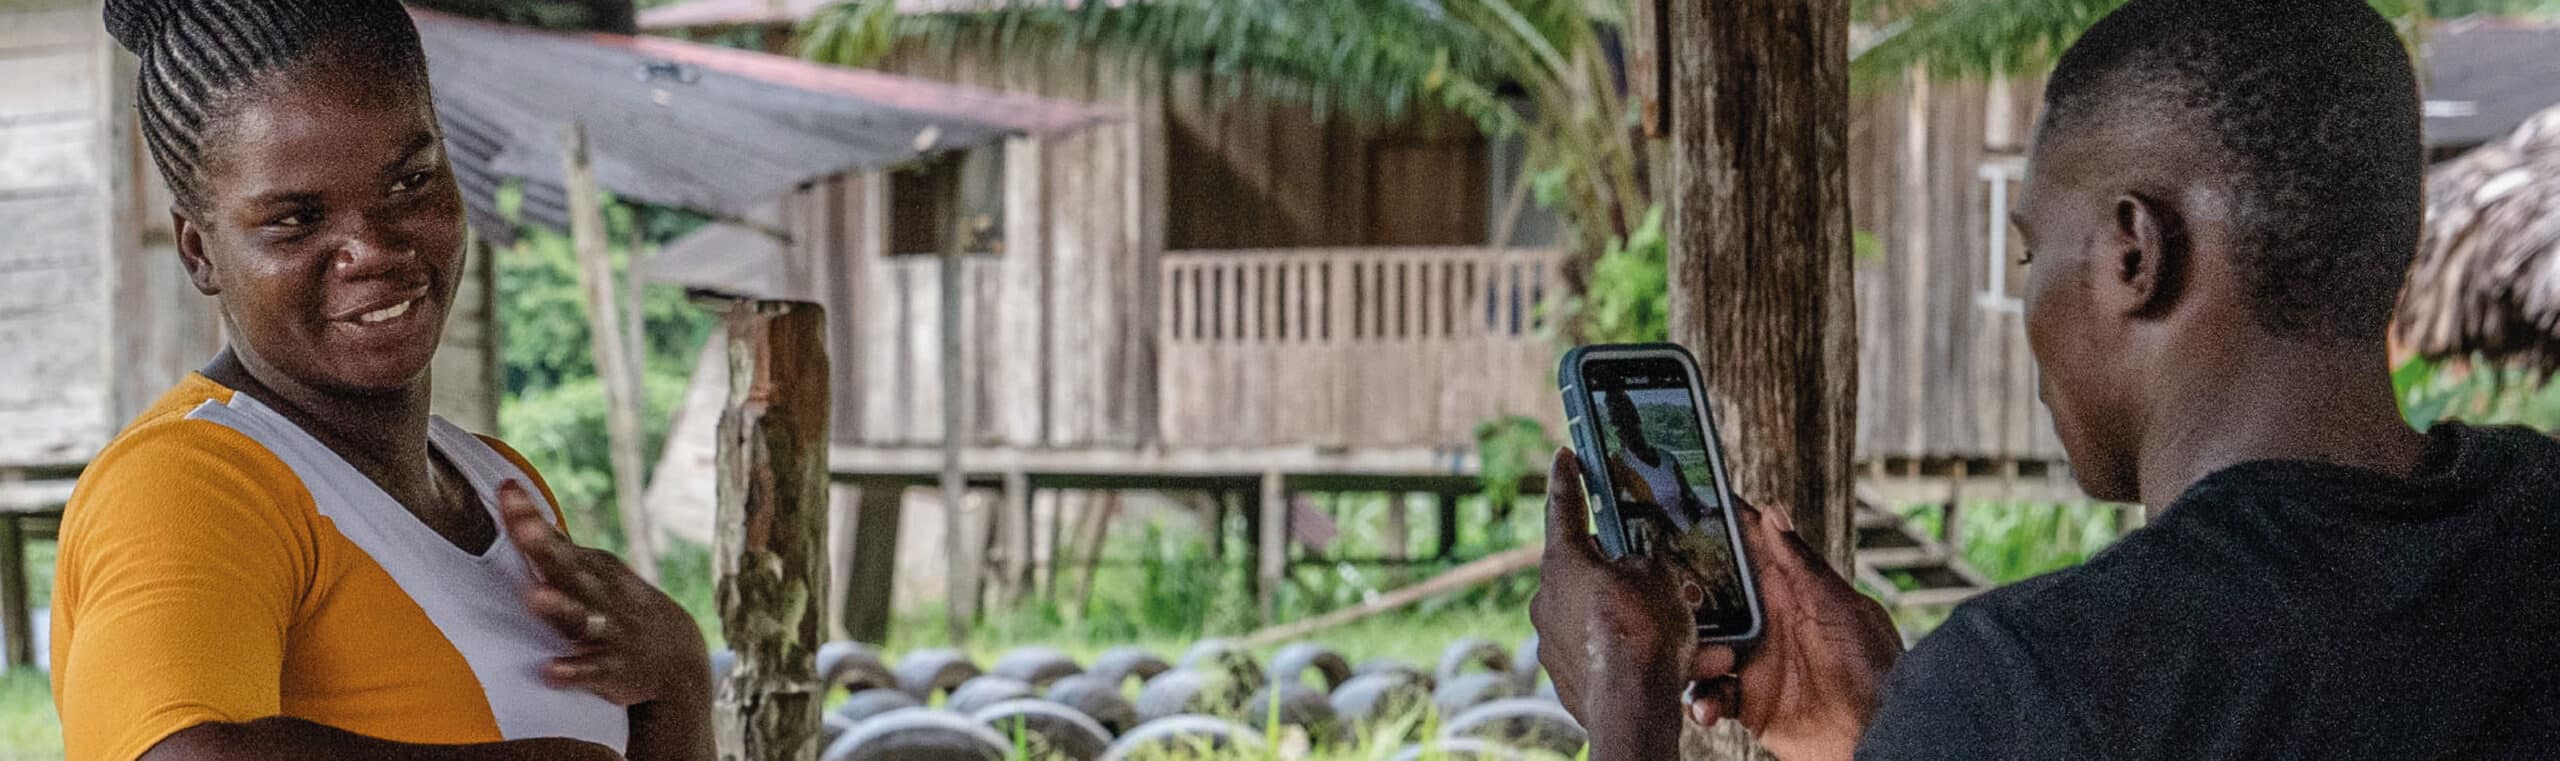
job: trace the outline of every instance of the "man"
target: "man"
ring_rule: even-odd
[[[2032,251],[2025,320],[2048,403],[2081,485],[2092,497],[2151,505],[2154,521],[2084,564],[1977,597],[1904,656],[1880,607],[1858,594],[1791,533],[1780,510],[1743,512],[1769,622],[1764,639],[1743,649],[1695,645],[1656,565],[1608,564],[1591,547],[1571,457],[1557,459],[1544,585],[1532,609],[1560,695],[1592,731],[1594,759],[1673,758],[1685,681],[1691,720],[1737,717],[1782,758],[2171,758],[2550,757],[2560,744],[2560,510],[2560,445],[2530,431],[2445,424],[2420,434],[2396,410],[2383,334],[2422,224],[2420,116],[2411,65],[2390,24],[2360,0],[2134,0],[2093,27],[2057,64],[2016,220]]]

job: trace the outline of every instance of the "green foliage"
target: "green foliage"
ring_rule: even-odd
[[[1966,503],[1960,514],[1962,553],[1967,562],[1996,584],[2006,584],[2080,564],[2116,540],[2116,505],[2100,503],[2071,503],[2063,504],[1979,501]],[[1917,530],[1935,536],[1942,524],[1943,512],[1933,507],[1906,507],[1900,511]]]
[[[1596,262],[1586,292],[1581,316],[1586,341],[1593,343],[1643,343],[1669,340],[1668,242],[1663,229],[1664,208],[1655,204],[1630,236],[1613,239]]]
[[[1852,11],[1860,19],[1879,26],[1882,39],[1853,55],[1852,76],[1866,83],[1892,82],[1914,66],[1941,78],[1986,78],[1993,75],[2034,73],[2048,70],[2073,40],[2126,0],[1947,0],[1930,4],[1905,0],[1857,0]],[[2413,48],[2425,20],[2479,15],[2530,16],[2560,14],[2560,0],[2370,0],[2376,10],[2394,21]]]
[[[1519,486],[1523,478],[1543,471],[1557,446],[1542,422],[1534,418],[1512,415],[1481,423],[1475,431],[1479,462],[1479,476],[1483,489],[1481,494],[1488,504],[1512,504],[1521,497]],[[1495,539],[1496,545],[1509,546],[1514,536],[1507,523],[1497,522],[1493,525],[1500,533]]]
[[[2437,362],[2414,357],[2395,369],[2393,380],[2404,415],[2413,426],[2423,428],[2448,419],[2483,425],[2517,424],[2548,432],[2560,431],[2560,387],[2529,368],[2501,367],[2482,361]]]

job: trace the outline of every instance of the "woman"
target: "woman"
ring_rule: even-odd
[[[709,758],[709,681],[703,642],[688,616],[605,553],[571,546],[557,529],[549,492],[518,454],[428,415],[429,368],[462,270],[462,209],[430,101],[424,53],[413,24],[395,0],[109,0],[107,27],[140,61],[137,97],[142,133],[173,193],[179,255],[196,288],[218,300],[228,339],[224,350],[138,417],[92,462],[64,515],[53,623],[54,693],[71,759],[316,758]]]
[[[1693,611],[1710,603],[1727,607],[1739,599],[1740,589],[1732,572],[1733,564],[1719,517],[1709,503],[1699,497],[1677,457],[1653,445],[1643,432],[1642,415],[1628,390],[1607,394],[1604,403],[1617,446],[1607,461],[1620,510],[1632,517],[1639,530],[1636,546],[1649,553],[1657,548],[1671,551],[1683,568],[1680,596]]]

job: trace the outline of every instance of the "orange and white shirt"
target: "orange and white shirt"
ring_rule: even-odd
[[[520,602],[531,571],[504,532],[481,554],[468,553],[429,527],[318,440],[259,401],[192,373],[110,443],[81,477],[62,520],[52,623],[53,691],[70,760],[132,760],[178,730],[209,722],[243,722],[274,716],[300,718],[363,735],[408,743],[457,744],[567,736],[624,749],[628,712],[594,695],[543,685],[537,669],[569,646]],[[531,482],[551,512],[552,494],[518,453],[438,418],[431,421],[431,445],[462,472],[495,518],[496,490],[507,479]]]

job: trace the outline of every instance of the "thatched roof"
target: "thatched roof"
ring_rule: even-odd
[[[2427,182],[2429,219],[2394,324],[2394,338],[2404,349],[2433,358],[2478,356],[2494,362],[2523,364],[2548,373],[2560,369],[2560,175],[2560,106],[2535,115],[2502,140],[2484,145],[2431,170]]]

